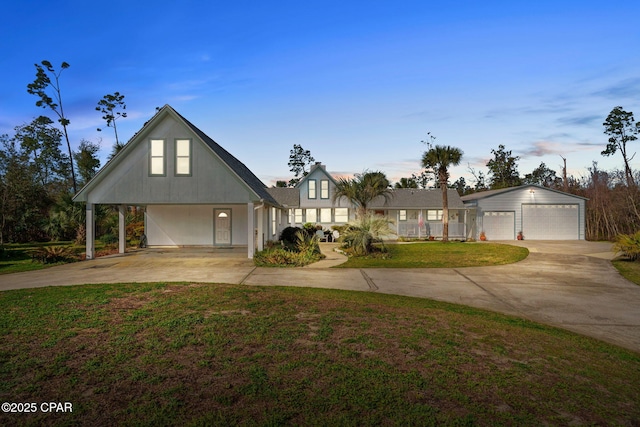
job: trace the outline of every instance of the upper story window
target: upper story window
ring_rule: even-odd
[[[321,180],[320,198],[323,199],[328,199],[329,197],[329,181],[327,180]]]
[[[165,176],[166,174],[165,170],[166,166],[165,145],[165,140],[161,139],[151,139],[149,149],[149,174],[153,176]]]
[[[317,191],[316,184],[316,180],[309,180],[308,183],[308,198],[311,199],[316,199],[317,197]]]
[[[175,175],[190,176],[191,174],[191,139],[175,139],[175,152],[176,156],[175,167]]]

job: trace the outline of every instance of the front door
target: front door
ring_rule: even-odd
[[[214,212],[214,245],[231,245],[231,209],[215,209]]]

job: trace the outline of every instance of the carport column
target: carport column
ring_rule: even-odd
[[[251,259],[254,257],[255,247],[255,240],[254,234],[255,236],[254,225],[254,205],[250,201],[247,205],[248,212],[247,213],[247,233],[248,239],[247,243],[248,249],[248,258]]]
[[[266,208],[263,204],[258,210],[258,226],[257,224],[258,231],[258,235],[257,250],[261,252],[264,248],[264,212]]]
[[[95,256],[95,218],[94,213],[95,209],[95,205],[87,202],[86,207],[86,260],[93,259]]]
[[[119,208],[119,253],[125,253],[126,245],[126,212],[127,208],[126,205],[120,205]]]

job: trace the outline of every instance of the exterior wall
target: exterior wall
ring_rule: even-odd
[[[525,187],[486,198],[477,199],[477,204],[468,203],[469,207],[477,206],[476,213],[476,233],[475,238],[479,238],[479,234],[483,228],[482,224],[484,212],[495,211],[511,211],[515,213],[515,229],[516,233],[522,230],[522,205],[527,204],[578,204],[579,230],[579,240],[585,240],[585,200],[577,197],[537,187]],[[487,236],[489,240],[492,237]]]
[[[146,210],[145,225],[145,232],[149,246],[214,246],[214,209],[231,209],[231,238],[233,246],[246,246],[248,237],[247,214],[247,205],[148,205]]]
[[[186,127],[168,115],[162,122],[148,132],[138,144],[129,148],[125,156],[88,194],[88,202],[100,204],[134,204],[141,205],[159,203],[171,204],[175,203],[196,204],[223,200],[227,203],[246,203],[257,198],[238,177],[203,143]],[[175,176],[175,138],[181,139],[187,138],[192,140],[191,167],[191,176]],[[149,139],[164,139],[166,160],[165,167],[166,176],[149,176]]]

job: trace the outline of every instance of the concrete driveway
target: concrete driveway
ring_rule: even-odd
[[[428,298],[467,305],[515,315],[590,336],[640,352],[640,287],[622,278],[609,262],[613,255],[610,243],[586,242],[509,241],[504,243],[525,246],[531,251],[529,257],[521,262],[505,266],[446,269],[332,269],[327,267],[341,262],[340,255],[330,252],[328,259],[309,268],[292,269],[272,268],[256,268],[242,250],[203,249],[199,250],[164,249],[148,250],[55,267],[44,270],[0,276],[0,290],[91,283],[174,281],[317,287],[378,292]]]

